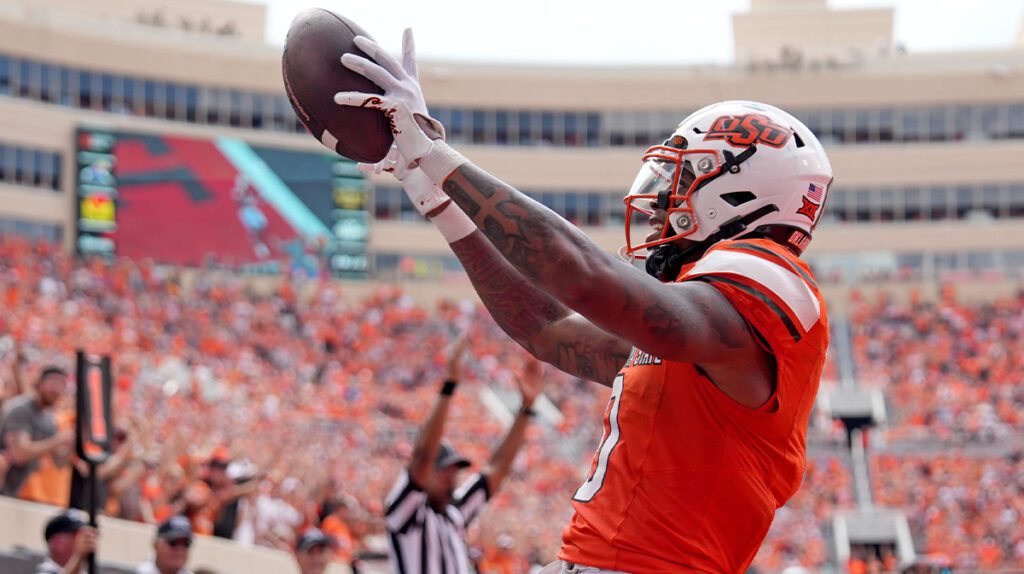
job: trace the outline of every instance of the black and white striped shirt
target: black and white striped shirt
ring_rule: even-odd
[[[452,501],[442,513],[429,506],[427,493],[411,479],[406,470],[401,475],[386,499],[386,520],[389,537],[389,555],[393,571],[398,574],[469,574],[473,571],[470,566],[466,544],[466,528],[480,513],[490,498],[490,491],[486,476],[477,473],[473,475],[456,490]]]

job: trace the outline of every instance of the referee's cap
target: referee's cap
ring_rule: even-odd
[[[442,440],[439,446],[438,454],[435,463],[435,468],[440,470],[454,465],[461,469],[471,466],[470,461],[459,454],[447,440]]]

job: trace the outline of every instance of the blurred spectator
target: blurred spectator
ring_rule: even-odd
[[[515,552],[515,540],[507,534],[500,534],[497,539],[495,547],[488,550],[481,559],[478,570],[480,574],[526,574],[528,566],[526,559]]]
[[[193,574],[185,568],[189,558],[190,549],[193,539],[193,532],[187,518],[181,515],[172,517],[158,525],[154,547],[154,560],[142,564],[135,570],[135,574]]]
[[[138,466],[131,466],[133,459],[133,443],[129,441],[127,431],[119,428],[114,431],[111,455],[102,463],[96,466],[99,480],[96,490],[97,496],[97,507],[105,510],[108,515],[121,516],[121,503],[126,490],[131,489],[131,484],[139,478],[142,469]],[[86,509],[87,500],[90,495],[87,491],[87,480],[90,470],[89,464],[75,455],[72,458],[72,468],[69,505],[73,508]]]
[[[255,543],[284,550],[289,550],[295,547],[295,535],[306,521],[302,512],[288,500],[294,501],[301,506],[297,498],[300,494],[300,481],[293,477],[280,478],[268,477],[262,480],[251,507],[251,513],[246,514],[244,523],[252,525],[252,539]]]
[[[44,535],[47,545],[47,556],[37,567],[36,574],[79,574],[88,572],[86,565],[88,556],[98,550],[98,533],[96,529],[87,525],[86,521],[78,510],[69,509],[49,520],[45,528]]]
[[[896,560],[893,546],[886,544],[853,544],[851,548],[851,554],[848,564],[849,574],[872,574],[886,572],[894,572],[896,568]]]
[[[349,522],[351,518],[352,503],[344,497],[339,497],[325,503],[322,510],[323,514],[320,525],[321,530],[333,540],[336,560],[349,565],[353,560],[357,547],[357,542],[349,526]]]
[[[213,535],[222,538],[233,539],[239,521],[242,498],[257,491],[259,487],[255,469],[245,461],[230,461],[226,451],[216,453],[208,467],[207,483],[210,487],[212,495],[209,503],[210,513],[213,517]]]
[[[318,528],[310,528],[303,532],[299,538],[295,552],[296,560],[301,574],[323,574],[331,559],[332,539]]]
[[[238,496],[234,503],[233,513],[234,517],[231,538],[244,544],[251,545],[255,543],[255,520],[257,509],[256,501],[260,492],[261,484],[259,474],[254,464],[247,460],[237,460],[230,463],[225,471],[226,477],[241,488],[237,492]],[[228,522],[224,520],[218,520],[218,524]]]
[[[43,369],[36,382],[34,392],[25,394],[10,400],[5,406],[5,412],[0,427],[0,438],[9,466],[1,493],[10,496],[19,495],[31,476],[42,468],[45,476],[40,476],[37,484],[33,484],[32,493],[20,495],[24,498],[49,502],[41,491],[52,492],[64,486],[66,498],[67,482],[55,485],[64,469],[68,469],[75,435],[73,430],[58,431],[54,411],[68,391],[68,376],[61,368],[51,366]],[[70,474],[65,473],[65,480],[70,481]]]
[[[227,470],[231,462],[230,457],[226,449],[218,448],[213,453],[205,466],[203,481],[208,489],[209,495],[201,508],[197,510],[192,519],[197,525],[197,529],[202,533],[224,538],[231,538],[233,534],[236,507],[233,503],[235,499],[233,489],[234,483],[227,475]]]

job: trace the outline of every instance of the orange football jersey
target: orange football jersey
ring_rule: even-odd
[[[694,572],[724,573],[743,572],[752,561],[771,524],[775,513],[798,489],[804,472],[806,431],[825,358],[829,338],[825,304],[807,265],[773,240],[726,241],[714,246],[699,261],[684,268],[677,281],[704,281],[714,286],[730,301],[774,355],[777,366],[776,391],[762,408],[748,409],[725,394],[693,364],[663,360],[635,349],[615,380],[605,419],[605,433],[588,478],[573,496],[574,515],[565,530],[560,558],[569,562],[635,574]]]

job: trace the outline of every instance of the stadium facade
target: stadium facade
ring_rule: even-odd
[[[831,11],[823,1],[753,1],[751,12],[735,15],[737,64],[729,66],[583,68],[423,62],[423,84],[435,114],[448,128],[450,138],[468,157],[578,224],[610,251],[622,244],[623,195],[645,147],[661,140],[682,117],[708,103],[728,98],[767,101],[793,112],[818,134],[833,158],[837,178],[809,255],[821,275],[840,285],[884,276],[910,280],[971,276],[1013,282],[1024,259],[1024,163],[1014,160],[1024,148],[1024,50],[1017,47],[987,52],[911,54],[892,42],[892,9]],[[80,229],[81,173],[79,128],[216,141],[226,139],[273,150],[323,152],[296,120],[284,95],[280,71],[280,48],[263,42],[265,6],[226,2],[165,2],[146,0],[95,2],[16,0],[0,9],[0,224],[0,229],[49,237],[75,248]],[[443,281],[459,268],[438,235],[416,215],[392,179],[374,177],[365,254],[370,278]],[[117,252],[146,255],[146,242],[127,232]],[[116,202],[120,227],[132,228],[131,209]],[[182,230],[197,222],[184,207],[177,215]],[[230,167],[204,177],[229,179]],[[239,172],[245,161],[228,157]]]

